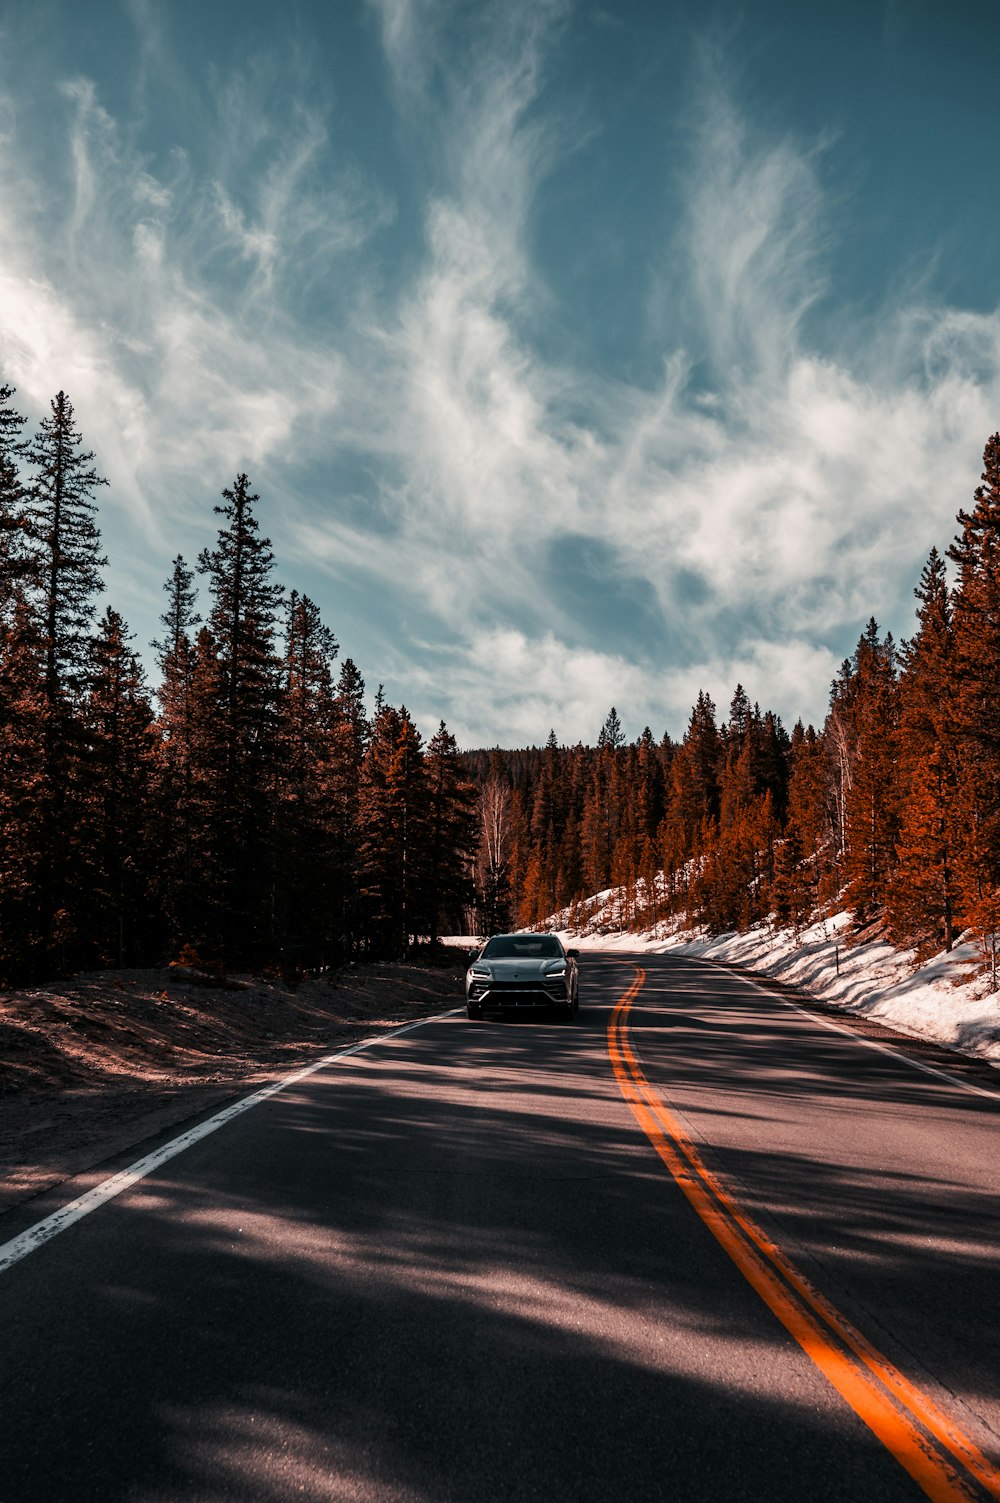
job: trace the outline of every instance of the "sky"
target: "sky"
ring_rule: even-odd
[[[197,0],[0,0],[0,372],[34,426],[62,388],[110,486],[99,495],[108,593],[149,660],[172,558],[213,544],[219,492],[246,470],[285,585],[311,595],[370,687],[407,706],[427,735],[443,717],[464,746],[593,742],[612,703],[629,734],[681,735],[700,688],[726,713],[735,684],[786,721],[823,721],[830,682],[872,614],[899,638],[913,630],[913,588],[930,547],[946,548],[979,479],[984,442],[1000,425],[1000,201],[994,190],[1000,107],[994,76],[1000,9],[968,0],[801,1],[587,0]]]

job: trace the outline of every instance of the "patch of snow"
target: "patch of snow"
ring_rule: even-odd
[[[846,943],[852,921],[850,913],[838,912],[797,931],[766,924],[748,932],[710,936],[702,930],[685,929],[682,920],[675,917],[641,933],[628,933],[617,889],[598,894],[575,908],[579,927],[571,928],[571,909],[555,915],[545,927],[555,930],[566,945],[582,950],[676,953],[737,965],[789,983],[846,1012],[876,1018],[899,1031],[1000,1063],[1000,994],[989,991],[989,979],[980,974],[980,953],[969,939],[919,965],[913,951],[897,951],[884,938],[857,944]]]

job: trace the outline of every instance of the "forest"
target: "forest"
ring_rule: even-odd
[[[433,938],[443,924],[456,929],[474,900],[471,879],[476,797],[443,722],[426,745],[405,707],[386,704],[380,689],[369,712],[362,677],[349,657],[335,670],[339,644],[313,601],[276,583],[272,545],[261,532],[247,475],[222,492],[216,546],[203,550],[193,568],[176,556],[166,581],[155,693],[151,692],[125,621],[111,605],[96,619],[104,560],[96,518],[100,478],[62,391],[32,438],[5,385],[0,393],[0,974],[5,984],[36,980],[89,965],[158,964],[181,958],[212,966],[277,967],[290,974],[330,966],[352,955],[397,956],[411,934]],[[199,578],[208,596],[204,621],[197,610]]]
[[[958,510],[958,533],[947,550],[956,578],[949,584],[944,557],[933,547],[916,586],[916,630],[898,645],[872,618],[830,687],[828,715],[821,729],[797,723],[789,733],[774,712],[760,709],[737,684],[724,721],[708,694],[700,693],[680,744],[646,730],[630,745],[612,708],[594,746],[560,747],[553,732],[541,750],[477,752],[462,758],[479,785],[481,835],[477,866],[483,929],[544,923],[555,913],[572,929],[586,916],[588,895],[619,887],[623,926],[642,931],[671,916],[715,934],[748,929],[770,920],[797,930],[818,910],[849,909],[857,938],[878,928],[900,948],[914,948],[919,959],[952,947],[960,931],[975,933],[997,987],[995,933],[1000,923],[1000,434],[986,443],[982,480],[969,510]]]
[[[190,565],[179,555],[165,569],[163,629],[154,647],[159,681],[151,688],[126,623],[110,604],[98,618],[104,566],[96,508],[103,481],[62,391],[32,437],[7,385],[0,387],[0,983],[18,985],[89,965],[153,964],[187,956],[220,966],[322,968],[355,956],[392,957],[441,934],[580,921],[593,893],[620,887],[623,924],[640,930],[673,916],[717,934],[772,920],[798,929],[817,909],[848,906],[858,935],[878,924],[896,944],[928,956],[973,929],[997,979],[994,937],[1000,918],[1000,434],[986,443],[983,476],[946,556],[932,549],[917,584],[914,636],[899,644],[872,619],[833,682],[824,726],[785,725],[736,686],[724,720],[708,694],[700,693],[681,741],[646,730],[630,743],[613,708],[592,745],[561,746],[553,730],[541,748],[460,750],[443,721],[426,744],[406,708],[373,698],[311,598],[282,588],[246,474],[221,492],[216,543]]]

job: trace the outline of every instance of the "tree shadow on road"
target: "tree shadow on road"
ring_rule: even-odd
[[[922,1495],[812,1368],[692,1212],[637,1129],[610,1073],[603,1040],[608,1009],[589,1004],[578,1028],[437,1023],[278,1094],[12,1270],[0,1294],[5,1325],[4,1388],[9,1421],[1,1446],[4,1501],[342,1499],[588,1503],[606,1499],[912,1499]],[[760,1154],[722,1168],[791,1213],[805,1201],[824,1224],[856,1203],[858,1258],[880,1244],[884,1277],[905,1280],[906,1236],[925,1223],[928,1184],[894,1185],[890,1210],[845,1162],[818,1178],[792,1155]],[[703,1078],[732,1079],[735,1047],[723,1028],[703,1034]],[[975,1223],[982,1208],[937,1181],[932,1195]],[[767,1079],[766,1044],[741,1064],[747,1078]],[[957,1250],[953,1274],[979,1276],[979,1256]],[[651,993],[650,1015],[635,1019],[652,1040],[664,1000]],[[659,1036],[690,1049],[671,1015]],[[592,975],[629,979],[623,964]],[[887,1217],[900,1247],[887,1250]]]

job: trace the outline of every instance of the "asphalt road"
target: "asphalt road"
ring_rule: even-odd
[[[631,1046],[646,1082],[705,1172],[839,1313],[995,1464],[1000,1458],[1000,1083],[950,1083],[857,1042],[711,966],[673,957],[584,956],[579,1023],[437,1021],[326,1068],[233,1120],[0,1275],[0,1499],[4,1503],[215,1503],[219,1499],[589,1503],[598,1500],[913,1500],[927,1495],[773,1312],[701,1218],[630,1107],[612,1069],[606,1028],[638,965],[647,973],[629,1016]],[[52,1208],[52,1199],[0,1218],[0,1243]],[[954,1496],[992,1496],[959,1468]]]

